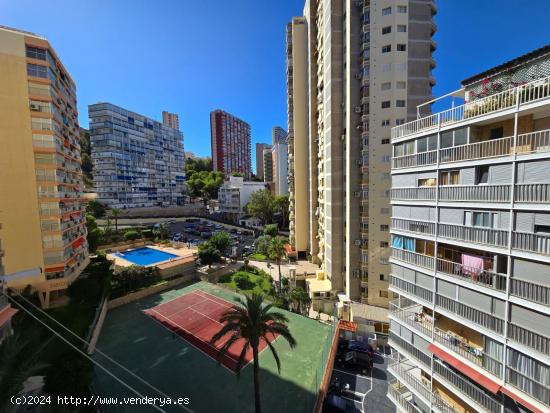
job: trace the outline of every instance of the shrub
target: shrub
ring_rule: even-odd
[[[137,239],[140,238],[140,233],[134,230],[130,230],[125,232],[124,237],[127,240],[132,241]]]
[[[278,235],[278,231],[277,224],[269,224],[264,227],[264,235],[268,235],[269,236],[274,237]]]
[[[272,237],[268,235],[264,235],[259,237],[254,241],[255,251],[257,253],[259,253],[267,256],[269,254],[269,250],[271,243]]]
[[[253,288],[254,288],[255,284],[251,281],[248,275],[249,274],[238,272],[233,276],[233,280],[234,280],[238,288],[242,290],[249,290]]]
[[[219,282],[222,283],[227,283],[231,282],[232,278],[232,274],[230,273],[228,273],[223,275],[219,278]]]

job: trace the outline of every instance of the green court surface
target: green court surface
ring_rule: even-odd
[[[152,384],[163,393],[173,398],[189,398],[188,410],[172,406],[161,407],[165,412],[254,412],[252,363],[243,369],[239,378],[233,373],[146,315],[142,311],[197,289],[204,291],[234,302],[235,292],[202,281],[184,287],[158,294],[112,310],[108,312],[98,343],[98,348],[119,363]],[[281,361],[281,374],[277,372],[276,363],[268,348],[260,354],[260,387],[263,412],[312,412],[317,392],[325,367],[332,334],[331,328],[314,320],[276,308],[289,317],[289,327],[298,344],[293,350],[280,336],[274,343]],[[135,393],[125,388],[114,379],[96,367],[95,372],[94,391],[101,397],[137,397]],[[92,357],[144,396],[163,397],[160,393],[146,386],[137,379],[113,364],[96,352]],[[150,407],[118,404],[114,406],[102,406],[102,411],[111,412],[155,411]]]

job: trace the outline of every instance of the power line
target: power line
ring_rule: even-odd
[[[4,293],[7,298],[19,306],[22,310],[33,318],[49,330],[72,348],[81,354],[117,381],[125,387],[130,390],[141,398],[146,398],[132,387],[119,378],[88,355],[77,347],[71,343],[57,332],[33,314],[26,308],[19,303],[12,297]],[[153,408],[163,413],[167,413],[159,407],[152,403]]]
[[[95,351],[117,366],[137,379],[142,383],[148,386],[163,396],[167,398],[174,399],[163,392],[159,389],[136,374],[106,354],[101,351],[96,347]],[[11,289],[11,291],[15,292],[19,298],[20,298],[37,310],[43,314],[48,318],[53,321],[80,341],[85,344],[90,345],[91,344],[61,323],[53,317],[40,308],[35,305],[15,290]],[[190,413],[195,413],[184,405],[179,405],[182,409]]]

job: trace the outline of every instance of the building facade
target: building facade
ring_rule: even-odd
[[[245,181],[243,177],[230,176],[218,190],[219,211],[229,220],[237,223],[240,218],[246,215],[244,209],[249,200],[251,194],[258,191],[266,188],[266,184],[264,183],[252,181]]]
[[[291,204],[291,237],[297,250],[303,248],[304,242],[297,246],[297,228],[302,233],[309,231],[307,250],[313,261],[321,263],[334,293],[343,292],[352,300],[379,306],[388,306],[390,199],[390,127],[401,124],[416,117],[416,105],[430,99],[433,82],[430,71],[436,66],[432,56],[435,46],[431,39],[435,31],[433,19],[436,10],[433,0],[389,1],[348,0],[341,2],[326,0],[308,0],[303,8],[307,35],[293,36],[298,30],[298,21],[293,21],[292,35],[286,37],[293,42],[287,49],[287,76],[292,76],[292,88],[288,88],[291,102],[307,97],[308,123],[301,112],[298,120],[296,101],[292,105],[292,130],[289,144],[292,169],[289,173],[296,186],[296,173],[300,173],[300,181],[305,174],[301,170],[303,164],[308,171],[308,220],[303,212],[298,213],[296,199]],[[296,125],[308,125],[307,163],[303,162],[306,144],[302,141],[298,151]],[[306,73],[303,63],[295,64],[294,56],[305,50],[307,44]],[[305,81],[296,81],[297,69],[301,75],[308,74]],[[299,191],[291,185],[291,193],[294,197]],[[293,59],[289,59],[290,48]],[[300,153],[300,164],[296,159]]]
[[[210,113],[211,141],[212,158],[214,171],[218,171],[228,175],[236,172],[243,173],[246,179],[250,179],[251,175],[251,138],[250,125],[244,121],[222,110],[217,109]]]
[[[88,110],[90,121],[90,138],[94,168],[94,184],[99,201],[111,207],[125,208],[165,206],[182,204],[185,183],[183,133],[152,119],[109,103],[98,103],[89,106]]]
[[[269,183],[273,182],[273,162],[272,149],[271,147],[263,150],[263,181],[267,183]]]
[[[5,286],[16,289],[22,289],[29,285],[37,292],[44,307],[50,306],[50,301],[64,296],[69,284],[76,279],[89,262],[82,194],[83,187],[75,84],[47,39],[29,33],[0,26],[0,124],[0,222],[3,222],[2,243],[6,255],[3,261]]]
[[[389,397],[401,410],[413,412],[550,412],[550,149],[550,45],[462,81],[462,89],[449,95],[462,97],[465,103],[449,105],[450,109],[393,128],[391,255],[390,289],[397,298],[390,305],[390,344],[394,350],[389,372],[396,378],[389,386]]]
[[[288,195],[288,145],[285,143],[278,143],[273,146],[271,150],[273,171],[273,179],[275,195]]]
[[[281,127],[279,126],[274,126],[272,129],[272,145],[275,145],[279,143],[286,143],[288,133]]]
[[[175,113],[172,113],[165,111],[162,112],[163,125],[167,126],[170,128],[174,129],[179,130],[180,126],[179,125],[179,115]]]
[[[11,335],[13,331],[11,323],[11,319],[15,313],[19,310],[12,308],[7,297],[3,295],[0,298],[0,343],[6,338]],[[4,252],[2,248],[1,239],[1,231],[0,234],[0,281],[3,282],[4,280],[5,273],[3,265],[3,260]],[[0,223],[0,231],[2,230],[2,226]],[[2,287],[2,293],[6,292]]]
[[[264,180],[264,149],[271,149],[271,145],[264,143],[256,143],[255,150],[256,148],[256,177],[262,181]]]

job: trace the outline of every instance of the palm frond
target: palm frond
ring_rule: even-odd
[[[244,363],[244,362],[246,355],[247,352],[250,347],[250,345],[249,341],[246,341],[245,345],[244,345],[242,350],[239,356],[236,367],[237,375],[240,376],[240,372]]]
[[[238,323],[227,323],[222,326],[222,327],[218,332],[213,335],[210,341],[211,344],[214,345],[223,337],[230,332],[239,333],[240,335],[240,324]]]
[[[276,350],[272,344],[269,340],[265,339],[266,342],[272,353],[276,363],[278,370],[279,374],[281,369],[280,363],[280,360],[278,354]]]
[[[280,335],[287,341],[291,348],[294,348],[297,344],[296,340],[294,338],[286,325],[278,323],[272,323],[268,325],[267,324],[266,331],[267,332],[274,334],[278,334]]]

